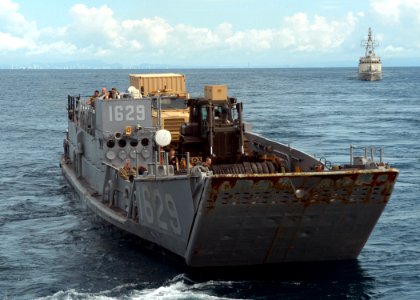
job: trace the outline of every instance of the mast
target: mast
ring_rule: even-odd
[[[374,39],[372,35],[371,29],[369,26],[368,35],[368,39],[362,41],[361,45],[365,47],[365,57],[374,57],[375,55],[374,48],[378,46],[378,42],[375,40]]]

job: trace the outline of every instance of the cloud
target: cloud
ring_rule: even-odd
[[[374,20],[380,21],[375,28],[383,28],[375,31],[375,37],[384,47],[380,52],[391,57],[408,57],[406,56],[419,57],[418,52],[419,48],[418,38],[420,34],[420,0],[371,0],[370,5],[373,14],[372,16]]]
[[[275,31],[268,29],[260,30],[252,29],[247,31],[240,31],[235,33],[231,36],[225,39],[226,45],[235,50],[243,49],[245,50],[258,52],[259,51],[271,49],[273,45],[273,40],[275,39],[276,33]]]
[[[70,15],[72,18],[72,24],[69,25],[66,33],[69,40],[76,45],[84,47],[94,44],[98,44],[110,47],[114,47],[122,42],[122,38],[119,33],[121,32],[121,27],[117,20],[114,17],[114,13],[109,7],[105,5],[98,8],[89,8],[82,4],[77,4],[70,9]]]
[[[339,48],[354,30],[363,13],[348,13],[343,19],[332,19],[318,15],[310,15],[302,11],[279,20],[278,27],[241,30],[235,29],[234,24],[223,22],[213,28],[182,23],[172,24],[160,17],[153,17],[137,19],[119,19],[109,6],[89,7],[83,4],[76,4],[69,9],[70,22],[59,27],[49,27],[38,29],[36,22],[28,21],[19,11],[19,5],[9,0],[0,0],[0,16],[4,19],[0,28],[0,37],[7,42],[0,46],[0,51],[23,51],[26,56],[41,56],[46,55],[71,59],[76,55],[80,58],[93,58],[98,57],[114,59],[116,61],[129,60],[139,56],[144,59],[161,57],[168,60],[180,58],[187,59],[192,56],[199,58],[204,56],[229,55],[235,59],[239,55],[251,55],[269,53],[277,55],[278,51],[317,53],[327,53]]]
[[[316,51],[327,52],[341,45],[344,41],[353,31],[357,22],[357,18],[352,13],[348,13],[344,19],[340,21],[333,20],[329,22],[325,17],[321,16],[315,15],[312,22],[309,19],[307,15],[303,13],[299,13],[285,19],[285,27],[289,29],[288,36],[293,35],[293,42],[287,47],[297,47],[298,50],[303,51]]]
[[[28,47],[28,42],[23,39],[18,37],[12,36],[12,35],[8,33],[4,33],[0,32],[0,40],[2,41],[0,44],[0,51],[12,51]]]
[[[388,54],[390,56],[397,54],[397,55],[404,52],[406,50],[402,47],[398,46],[389,45],[384,48],[383,52]]]
[[[287,49],[305,52],[325,52],[339,46],[353,30],[357,21],[357,17],[350,13],[343,20],[331,21],[324,17],[315,15],[312,19],[305,13],[299,13],[285,18],[281,28],[252,29],[243,31],[235,31],[232,24],[225,22],[221,23],[214,29],[183,24],[170,24],[164,19],[159,17],[136,19],[131,19],[119,21],[109,7],[105,5],[98,8],[89,8],[83,4],[77,4],[71,8],[72,23],[66,28],[66,35],[67,41],[84,50],[96,47],[109,50],[109,55],[120,48],[126,52],[142,51],[143,55],[156,56],[178,55],[182,57],[192,54],[201,55],[215,50],[233,53],[239,51],[245,51],[251,53],[280,49]],[[107,51],[100,54],[106,55]]]
[[[19,5],[9,0],[0,0],[0,34],[2,38],[2,45],[0,47],[1,50],[16,50],[18,49],[29,48],[34,45],[34,41],[39,37],[39,31],[38,33],[36,22],[31,22],[27,21],[23,15],[19,13]]]
[[[165,20],[159,17],[152,18],[146,18],[139,20],[126,20],[122,22],[123,33],[126,39],[133,41],[137,40],[140,45],[141,41],[150,43],[153,46],[161,46],[167,43],[168,34],[169,36],[173,30],[173,29]]]
[[[416,22],[420,22],[420,0],[371,0],[371,6],[375,14],[379,15],[382,18],[387,22],[399,23],[403,20],[412,19],[416,21]]]
[[[326,17],[315,15],[312,20],[306,13],[301,12],[285,18],[281,28],[241,31],[235,33],[230,37],[226,39],[226,44],[232,48],[253,50],[258,51],[270,49],[286,49],[304,52],[329,52],[341,45],[344,41],[353,31],[357,22],[357,18],[351,12],[341,21],[329,21]]]

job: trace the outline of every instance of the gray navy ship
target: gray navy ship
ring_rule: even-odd
[[[64,139],[64,151],[60,163],[65,177],[80,197],[95,214],[121,229],[159,246],[181,257],[187,266],[196,267],[261,265],[289,262],[306,262],[356,259],[361,251],[389,200],[399,172],[382,161],[382,151],[369,147],[358,157],[355,148],[350,146],[348,164],[333,165],[285,144],[271,140],[253,132],[251,125],[243,121],[243,105],[235,98],[228,96],[226,85],[205,86],[204,97],[191,98],[165,92],[145,95],[141,88],[131,87],[117,98],[97,99],[89,105],[79,96],[68,96],[68,130]],[[178,139],[173,142],[171,132],[154,120],[155,112],[158,116],[163,104],[181,100],[189,110],[189,120],[178,127]]]
[[[382,78],[382,63],[380,57],[375,54],[375,49],[378,45],[377,41],[375,41],[372,35],[371,28],[369,28],[368,33],[368,39],[363,41],[362,42],[362,46],[365,47],[365,55],[359,59],[359,63],[358,72],[360,80],[370,81],[381,80]]]

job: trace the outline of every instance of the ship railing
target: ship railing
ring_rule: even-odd
[[[185,156],[180,156],[182,157],[177,156],[178,160],[178,164],[171,164],[169,161],[169,152],[163,151],[154,151],[154,158],[153,163],[149,163],[147,168],[148,172],[147,175],[152,176],[170,176],[186,174],[190,174],[191,164],[183,164],[184,161],[190,161],[189,151]]]
[[[68,115],[69,119],[75,123],[89,134],[93,136],[95,135],[95,111],[92,106],[85,103],[81,100],[81,96],[72,96],[68,95]]]
[[[74,96],[68,95],[68,106],[67,104],[68,118],[69,120],[74,122],[75,120],[75,115],[76,109],[78,105],[80,99],[80,95],[78,96]]]
[[[190,161],[190,156],[188,151],[185,155],[179,156],[177,154],[178,163],[172,165],[169,160],[169,152],[163,151],[155,151],[154,154],[153,162],[147,164],[147,168],[143,171],[137,175],[148,176],[156,176],[160,177],[180,175],[189,175],[191,172],[192,164],[186,164],[187,161]],[[138,160],[137,158],[135,164],[137,167],[135,168],[139,170]]]
[[[368,166],[370,167],[383,166],[385,165],[383,161],[383,151],[382,147],[379,147],[375,148],[374,146],[364,147],[356,147],[352,145],[351,144],[349,148],[350,160],[350,165],[353,166]],[[379,163],[375,163],[375,154],[379,154]],[[356,155],[361,152],[362,150],[363,155]]]

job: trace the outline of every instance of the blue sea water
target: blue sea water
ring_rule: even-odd
[[[357,80],[357,68],[326,68],[322,69],[224,69],[162,70],[166,72],[180,72],[186,75],[188,92],[193,95],[203,94],[204,84],[227,84],[231,95],[244,102],[245,119],[252,124],[255,131],[336,163],[349,162],[349,144],[359,147],[372,145],[384,148],[384,160],[401,171],[391,200],[357,261],[296,265],[281,265],[269,268],[200,270],[190,271],[165,252],[147,247],[134,237],[125,234],[100,221],[81,203],[63,177],[58,163],[67,124],[66,112],[67,94],[79,94],[86,97],[103,86],[125,90],[128,86],[128,74],[157,71],[148,70],[0,70],[0,299],[300,299],[305,298],[326,299],[420,299],[420,86],[420,68],[384,68],[382,82],[364,82]]]

